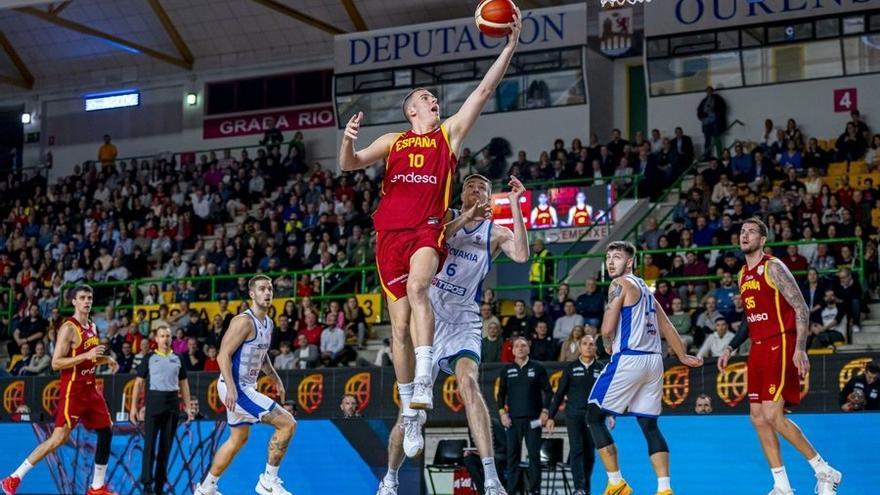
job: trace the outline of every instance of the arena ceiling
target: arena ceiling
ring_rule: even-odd
[[[190,73],[230,69],[240,66],[285,66],[294,71],[298,62],[332,60],[332,38],[336,34],[471,16],[477,0],[79,0],[50,2],[38,0],[0,0],[0,97],[27,92],[103,87]],[[533,8],[577,2],[569,0],[517,0],[521,8]]]

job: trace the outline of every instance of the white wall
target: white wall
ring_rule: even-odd
[[[725,89],[718,92],[727,102],[729,110],[728,122],[738,119],[747,127],[735,127],[725,139],[729,142],[735,137],[755,140],[762,134],[764,119],[771,118],[778,127],[784,127],[788,118],[794,118],[807,137],[836,138],[844,129],[849,113],[834,113],[833,93],[835,89],[858,88],[858,106],[863,118],[874,131],[880,129],[880,102],[875,95],[880,83],[880,74],[869,75],[745,88]],[[697,146],[701,148],[702,140],[699,121],[696,116],[696,108],[704,94],[700,93],[649,98],[648,118],[650,127],[671,135],[675,125],[680,124],[692,135]]]

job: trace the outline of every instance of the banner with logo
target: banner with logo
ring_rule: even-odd
[[[203,119],[203,139],[224,138],[258,134],[262,134],[270,128],[270,122],[274,122],[276,127],[283,132],[335,126],[335,117],[331,105],[318,107],[280,110],[276,110],[258,113]]]
[[[828,1],[794,0],[670,0],[645,3],[645,28],[647,36],[655,36],[705,30],[719,30],[736,26],[780,22],[793,22],[797,19],[802,18],[827,16],[867,10],[876,8],[876,3],[865,0],[838,0]]]
[[[395,418],[399,404],[393,368],[370,367],[288,371],[281,372],[287,399],[296,402],[298,418],[338,418],[340,414],[339,404],[344,394],[353,394],[358,400],[360,415],[369,418]],[[692,414],[697,396],[705,394],[712,398],[715,413],[748,413],[746,378],[748,366],[743,358],[731,362],[722,374],[717,371],[714,360],[709,360],[703,368],[691,369],[679,364],[677,360],[667,360],[663,383],[663,400],[664,414]],[[838,395],[848,379],[860,373],[870,359],[880,359],[880,353],[842,355],[811,356],[811,373],[801,382],[802,402],[794,410],[805,412],[839,412]],[[0,421],[17,421],[26,408],[31,421],[44,422],[53,420],[58,402],[60,383],[57,377],[24,377],[0,379],[0,388],[3,392],[3,406],[0,410]],[[440,374],[435,385],[435,407],[431,415],[432,423],[458,425],[465,422],[464,406],[454,377]],[[191,373],[189,379],[193,397],[198,399],[200,414],[207,419],[223,419],[225,410],[217,392],[218,373]],[[127,412],[126,404],[134,383],[135,375],[104,375],[98,377],[98,384],[108,402],[112,417],[116,418],[120,411]],[[495,409],[502,363],[481,365],[481,387],[491,410]],[[257,389],[281,401],[274,383],[266,376],[259,378]],[[564,363],[546,363],[553,389],[558,386]]]
[[[506,42],[506,38],[493,38],[485,36],[478,30],[472,17],[341,35],[334,38],[334,74],[369,71],[378,69],[491,56],[498,53]],[[586,2],[570,5],[522,11],[522,24],[518,52],[555,49],[560,47],[584,45],[587,40]]]

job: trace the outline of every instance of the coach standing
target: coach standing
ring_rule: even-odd
[[[595,459],[594,445],[587,423],[587,408],[589,396],[595,382],[605,365],[596,360],[596,344],[592,335],[584,335],[579,342],[579,358],[566,366],[549,410],[549,418],[545,426],[551,434],[555,425],[553,419],[561,406],[563,399],[567,397],[565,408],[566,423],[570,447],[570,463],[575,491],[574,495],[590,494],[590,479]]]
[[[507,480],[509,492],[514,492],[517,484],[517,471],[521,456],[523,439],[525,438],[529,461],[528,474],[529,483],[528,494],[538,494],[540,490],[541,472],[540,459],[541,437],[541,428],[549,417],[549,406],[553,393],[546,370],[539,362],[529,360],[530,347],[529,341],[519,336],[513,343],[514,362],[501,370],[498,400],[501,423],[507,430]]]
[[[171,351],[171,332],[168,326],[161,326],[156,331],[157,349],[146,356],[137,370],[137,376],[131,397],[130,420],[135,423],[142,419],[145,424],[145,435],[141,481],[144,486],[144,494],[162,495],[167,477],[167,466],[179,418],[180,411],[179,392],[185,405],[188,421],[193,419],[193,413],[190,404],[190,391],[186,373],[179,356]],[[146,390],[145,413],[140,417],[138,403],[141,388],[146,380]],[[155,453],[156,440],[158,436],[158,449]],[[153,468],[155,454],[155,475]]]

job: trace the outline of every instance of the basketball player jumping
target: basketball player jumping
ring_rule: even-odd
[[[282,380],[273,367],[267,353],[272,339],[273,323],[268,314],[273,298],[273,288],[271,279],[264,275],[258,275],[250,279],[248,286],[251,301],[247,310],[233,318],[222,340],[217,359],[221,373],[217,386],[218,394],[226,407],[230,436],[215,454],[210,468],[204,480],[195,490],[195,495],[220,495],[217,486],[218,480],[247,441],[251,425],[260,422],[271,424],[276,429],[268,444],[268,459],[264,473],[260,474],[255,490],[259,495],[292,495],[283,486],[278,474],[279,467],[295,431],[296,422],[293,416],[269,397],[257,391],[256,383],[261,371],[272,378],[280,399],[284,402],[285,392]]]
[[[100,345],[97,329],[89,318],[93,300],[93,290],[88,286],[82,285],[71,290],[74,316],[64,320],[58,331],[56,345],[52,359],[52,369],[61,371],[60,384],[54,430],[49,438],[36,447],[15,472],[1,482],[4,495],[15,495],[22,479],[34,465],[66,443],[72,429],[81,421],[84,427],[97,433],[94,476],[86,495],[116,495],[107,488],[105,475],[110,454],[112,435],[110,414],[103,396],[96,386],[95,377],[96,365],[108,364],[115,374],[119,366],[112,357],[103,355],[106,346]]]
[[[475,220],[453,212],[457,219],[447,227],[449,254],[441,270],[433,280],[429,297],[436,316],[436,327],[432,371],[435,380],[440,370],[456,377],[471,432],[483,465],[485,476],[484,495],[501,495],[506,493],[500,482],[495,465],[489,412],[479,387],[479,367],[482,339],[482,326],[479,307],[483,281],[490,271],[493,258],[502,251],[518,264],[527,261],[529,257],[528,237],[518,200],[526,190],[518,179],[511,177],[508,197],[511,206],[514,226],[513,231],[488,220]],[[398,428],[393,428],[389,442],[389,468],[377,491],[377,495],[397,495],[398,485],[397,473],[404,459],[403,425],[399,421]],[[475,205],[488,202],[491,192],[491,181],[480,175],[472,175],[464,180],[462,195],[462,208],[467,211]]]
[[[796,424],[785,416],[785,408],[800,403],[800,376],[806,376],[810,366],[805,347],[809,329],[809,309],[795,279],[787,267],[778,259],[763,252],[769,229],[760,219],[752,217],[744,222],[740,234],[740,247],[745,256],[746,264],[739,273],[739,285],[745,309],[747,325],[742,325],[734,340],[719,358],[717,364],[720,371],[724,370],[732,352],[748,337],[753,341],[748,358],[747,381],[751,421],[756,430],[774,480],[774,486],[769,495],[789,495],[793,494],[781,456],[778,434],[780,434],[804,456],[814,470],[817,481],[816,493],[820,495],[835,495],[843,475],[823,460]]]
[[[700,367],[703,359],[688,355],[678,333],[644,281],[632,274],[635,262],[635,247],[629,242],[617,241],[609,244],[606,254],[606,268],[612,280],[601,328],[603,345],[612,358],[596,381],[589,397],[588,422],[590,431],[609,478],[604,495],[630,495],[633,491],[620,474],[616,447],[604,420],[607,414],[619,415],[627,413],[636,416],[647,442],[650,460],[658,479],[657,495],[672,495],[669,470],[669,449],[656,421],[662,410],[663,361],[661,355],[661,333],[682,364],[692,367]]]
[[[441,123],[439,100],[427,89],[417,87],[403,99],[402,111],[412,128],[406,132],[384,134],[361,151],[355,151],[354,141],[358,139],[363,113],[356,114],[347,123],[340,151],[340,168],[344,171],[364,169],[384,158],[386,162],[379,206],[373,216],[377,237],[377,267],[383,290],[388,301],[393,337],[394,366],[404,418],[406,444],[422,443],[418,409],[430,410],[433,406],[431,376],[434,317],[428,297],[429,286],[444,258],[444,218],[447,212],[458,153],[466,136],[503,78],[516,48],[521,27],[518,10],[507,43],[476,89],[468,97],[458,112]],[[406,450],[416,453],[420,448]]]

